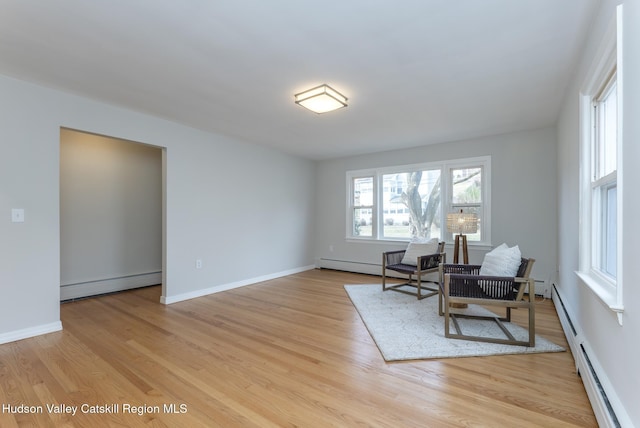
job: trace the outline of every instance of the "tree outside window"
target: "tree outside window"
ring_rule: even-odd
[[[487,239],[485,226],[488,221],[486,214],[486,191],[484,187],[489,185],[487,173],[490,163],[489,157],[402,167],[393,167],[370,171],[353,171],[347,173],[350,192],[349,236],[360,239],[375,239],[406,240],[417,238],[426,238],[452,239],[445,235],[442,224],[446,209],[474,213],[479,217],[478,233],[468,235],[470,241],[482,242]]]
[[[384,187],[385,191],[383,197],[383,237],[388,238],[412,238],[416,237],[427,238],[434,236],[440,237],[440,201],[441,197],[440,186],[440,170],[423,170],[404,173],[384,174],[382,178],[384,183],[390,185]]]

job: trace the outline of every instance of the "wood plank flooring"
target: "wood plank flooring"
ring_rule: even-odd
[[[380,283],[379,277],[326,270],[314,270],[167,306],[159,304],[160,287],[152,287],[62,304],[63,331],[0,346],[0,403],[6,411],[0,412],[0,427],[12,427],[280,427],[593,427],[598,426],[569,352],[385,363],[345,292],[343,284]],[[537,333],[561,345],[567,346],[551,301],[537,304]],[[51,412],[48,405],[77,406],[76,414]],[[514,321],[525,325],[525,311],[515,311]],[[20,405],[29,406],[34,413],[16,413]]]

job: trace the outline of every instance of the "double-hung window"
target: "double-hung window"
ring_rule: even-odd
[[[592,120],[593,126],[592,139],[591,192],[592,234],[593,242],[591,267],[608,280],[615,283],[616,277],[617,251],[617,116],[617,90],[615,70],[612,75],[606,82],[592,102]]]
[[[580,175],[580,235],[578,275],[586,286],[590,289],[612,310],[618,314],[618,321],[622,321],[623,302],[622,297],[622,284],[618,275],[620,241],[621,231],[618,227],[619,209],[622,203],[620,199],[622,184],[618,170],[622,132],[622,65],[618,49],[620,33],[618,25],[612,25],[606,36],[582,89],[580,107],[581,138]],[[617,17],[619,24],[621,17],[621,7]]]
[[[402,241],[417,238],[437,238],[450,241],[452,237],[446,230],[446,214],[453,211],[457,212],[461,209],[465,212],[478,214],[479,226],[477,234],[469,235],[469,240],[482,244],[489,244],[489,215],[490,157],[477,158],[388,167],[371,170],[349,171],[347,175],[348,201],[347,226],[347,238],[361,241],[392,240]]]
[[[374,175],[362,176],[352,177],[351,186],[351,232],[352,236],[365,238],[374,236],[374,232],[373,227],[375,222],[373,215],[375,210],[374,199]]]
[[[487,168],[483,164],[471,167],[459,166],[453,166],[449,169],[450,197],[450,208],[449,212],[458,212],[462,211],[465,213],[476,214],[479,220],[477,232],[466,236],[469,241],[480,241],[482,238],[482,227],[484,222],[482,220],[485,216],[486,206],[483,202],[485,189],[482,184],[483,178],[487,176],[487,172],[483,171]],[[450,233],[447,239],[451,239]]]

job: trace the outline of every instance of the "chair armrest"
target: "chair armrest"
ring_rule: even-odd
[[[442,252],[443,253],[438,253],[427,255],[423,255],[418,257],[417,262],[417,266],[422,270],[426,270],[435,268],[446,261],[446,253]]]
[[[523,300],[524,292],[528,284],[529,287],[528,293],[530,300],[535,294],[535,280],[532,278],[521,278],[518,277],[514,278],[515,286],[515,292],[517,293],[516,300]]]
[[[397,250],[393,251],[388,251],[383,253],[383,259],[384,265],[389,265],[400,264],[403,258],[406,251],[407,250]]]
[[[443,273],[446,274],[448,273],[455,274],[479,275],[481,265],[461,264],[443,264]]]

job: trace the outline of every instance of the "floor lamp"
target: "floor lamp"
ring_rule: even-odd
[[[463,213],[462,209],[458,212],[447,214],[447,231],[455,234],[454,254],[453,263],[458,265],[459,259],[460,241],[462,241],[463,259],[463,264],[469,264],[468,254],[467,239],[466,233],[476,233],[478,219],[476,214],[470,213]]]

